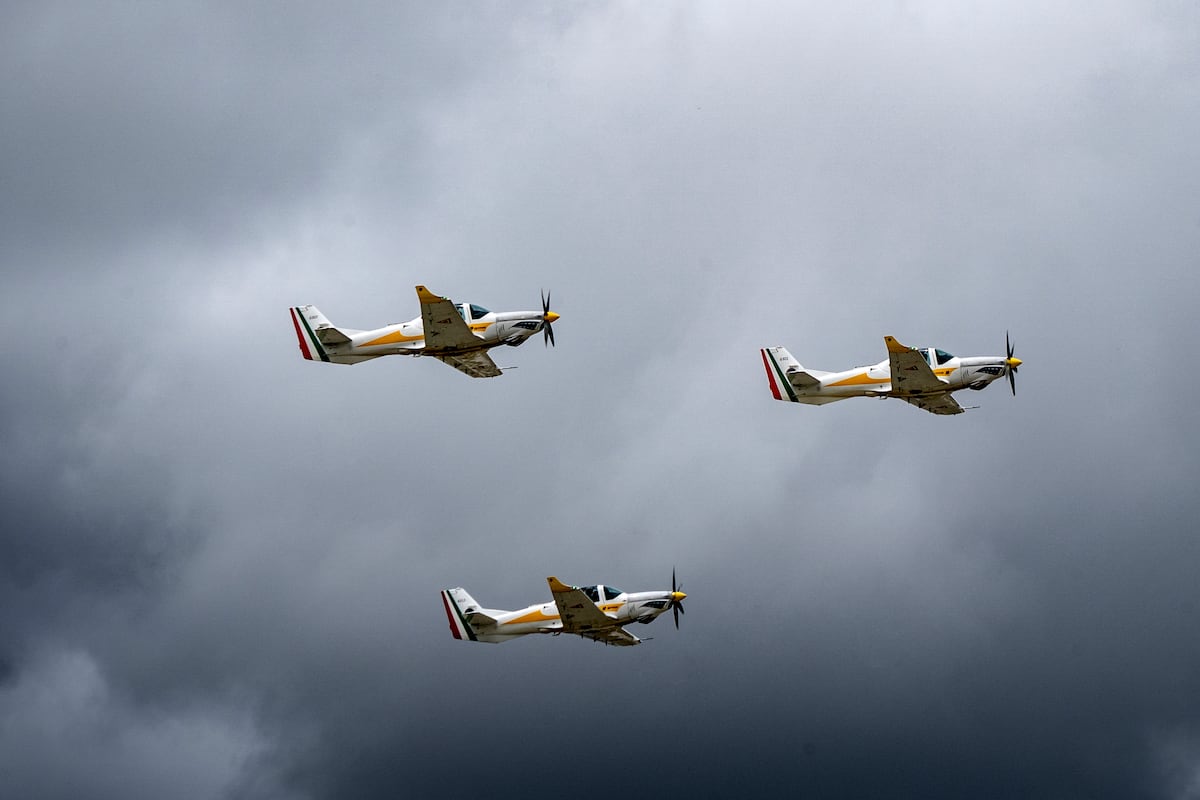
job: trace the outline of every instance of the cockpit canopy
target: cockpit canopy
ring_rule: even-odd
[[[928,348],[924,348],[922,352],[930,366],[936,366],[941,365],[955,357],[951,354],[941,349]]]
[[[478,320],[491,312],[487,308],[474,304],[459,303],[457,306],[459,312],[465,321]],[[467,310],[469,304],[470,315],[469,318]]]
[[[589,586],[578,587],[589,599],[597,603],[607,600],[609,601],[626,592],[618,588],[605,585],[593,585]],[[600,595],[603,591],[603,597]]]

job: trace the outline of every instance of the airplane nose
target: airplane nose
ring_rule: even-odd
[[[1017,368],[1023,363],[1021,359],[1013,357],[1006,358],[1006,364],[1011,368]]]
[[[687,597],[686,593],[679,591],[675,591],[671,593],[671,599],[675,602],[680,602]]]
[[[552,323],[556,321],[560,318],[559,314],[555,312],[550,311],[545,313],[544,318],[546,322]]]

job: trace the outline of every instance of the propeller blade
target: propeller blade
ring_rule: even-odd
[[[550,305],[551,291],[542,291],[543,322],[542,329],[543,330],[544,346],[555,346],[555,342],[552,324]]]
[[[677,582],[675,569],[673,566],[672,575],[672,594],[671,607],[673,612],[675,627],[679,629],[679,619],[680,615],[685,613],[685,609],[682,605],[682,602],[674,597],[680,588]]]
[[[1017,367],[1014,363],[1014,357],[1015,347],[1011,342],[1009,332],[1006,330],[1006,343],[1007,375],[1012,394],[1015,398],[1015,375],[1017,371]],[[1020,360],[1015,360],[1016,365],[1020,363]]]

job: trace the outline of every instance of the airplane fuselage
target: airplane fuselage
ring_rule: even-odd
[[[426,348],[425,335],[422,318],[418,317],[412,320],[366,331],[341,330],[351,339],[348,343],[325,345],[331,356],[344,356],[421,355]],[[484,350],[503,345],[518,346],[542,329],[542,313],[529,311],[497,312],[490,311],[478,318],[464,316],[468,326],[479,341],[477,346],[454,348],[458,352],[469,352],[473,350]]]
[[[853,397],[889,397],[901,399],[920,408],[939,414],[958,414],[964,410],[951,397],[952,393],[965,389],[981,390],[997,379],[1007,375],[1010,382],[1021,361],[1011,354],[1011,344],[1005,340],[1010,353],[1007,357],[993,356],[957,357],[941,349],[906,347],[890,336],[884,336],[890,358],[875,364],[834,372],[805,368],[783,347],[764,348],[760,352],[774,399],[812,405],[821,405]]]
[[[496,622],[493,624],[482,624],[467,611],[466,618],[473,621],[474,635],[478,641],[496,643],[531,634],[557,634],[562,632],[563,626],[557,606],[552,602],[525,607],[514,611],[478,609]],[[670,608],[672,593],[663,591],[624,593],[611,600],[596,602],[596,606],[605,614],[613,619],[614,625],[622,626],[636,622],[649,623]]]
[[[422,285],[415,286],[422,314],[410,321],[368,330],[353,329],[336,326],[313,305],[292,306],[290,312],[301,355],[305,360],[339,364],[354,364],[389,355],[432,356],[468,375],[477,378],[497,377],[503,372],[485,351],[500,345],[518,346],[540,330],[548,345],[554,345],[553,324],[560,316],[549,309],[549,294],[542,295],[543,311],[494,312],[472,303],[454,303],[448,298],[435,295]]]
[[[899,397],[917,392],[893,391],[889,361],[885,360],[876,364],[838,372],[822,373],[812,370],[808,371],[819,376],[819,384],[810,388],[793,387],[799,402],[806,402],[806,397],[819,403],[859,396],[888,396]],[[940,364],[931,365],[934,375],[946,385],[941,391],[956,391],[968,388],[980,390],[1005,374],[1006,364],[1004,357],[953,357]]]

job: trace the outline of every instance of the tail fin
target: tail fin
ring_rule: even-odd
[[[787,374],[790,370],[799,371],[804,369],[784,347],[771,347],[760,350],[773,397],[777,400],[796,402],[797,398]]]
[[[317,337],[314,329],[318,328],[323,324],[328,326],[329,322],[315,306],[308,305],[299,307],[291,307],[290,313],[303,357],[308,360],[318,360],[329,362],[329,357],[321,342]]]
[[[299,307],[291,307],[290,312],[302,355],[306,360],[319,360],[330,363],[331,359],[326,347],[350,343],[351,339],[342,331],[337,328],[312,304]],[[345,359],[335,359],[341,362]]]
[[[801,402],[796,390],[802,390],[818,387],[820,383],[820,376],[828,373],[807,370],[783,347],[771,347],[760,350],[774,399],[793,402]]]
[[[456,639],[467,639],[471,641],[479,641],[478,634],[480,628],[487,628],[496,624],[497,620],[488,614],[462,587],[440,591],[452,635]]]

